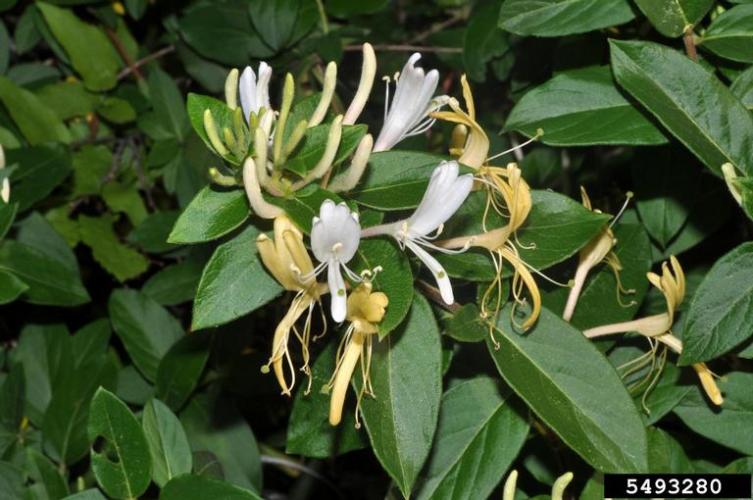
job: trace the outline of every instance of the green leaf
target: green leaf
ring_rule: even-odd
[[[118,397],[127,403],[142,406],[154,397],[154,388],[140,373],[133,365],[127,365],[118,371],[115,392]]]
[[[237,67],[242,67],[248,63],[250,59],[266,58],[273,55],[273,51],[263,43],[253,28],[249,14],[249,3],[244,1],[225,1],[220,3],[206,4],[200,4],[186,10],[184,15],[179,21],[178,26],[183,39],[194,49],[203,56],[219,62]],[[227,49],[232,46],[232,50]]]
[[[602,471],[645,471],[647,457],[645,430],[637,409],[615,370],[592,343],[577,330],[544,308],[534,328],[525,334],[516,333],[516,326],[511,324],[512,306],[508,305],[500,313],[495,339],[501,344],[497,347],[487,340],[489,351],[503,377],[537,415],[562,438],[564,442],[595,468]]]
[[[679,365],[688,365],[714,359],[731,350],[753,336],[753,243],[748,242],[740,245],[716,261],[693,296],[685,321],[682,338],[683,348],[678,361]]]
[[[404,252],[399,249],[395,243],[384,239],[361,240],[355,260],[349,265],[358,273],[364,270],[372,270],[379,266],[383,270],[378,272],[373,281],[374,291],[380,291],[387,294],[389,301],[384,318],[378,326],[380,340],[401,324],[410,309],[414,297],[413,284],[414,280],[409,261]]]
[[[671,471],[678,474],[684,473],[689,474],[696,472],[695,468],[678,441],[669,434],[658,428],[652,427],[647,428],[648,446],[648,455],[649,471],[652,473],[666,473],[666,471]]]
[[[176,411],[181,408],[196,387],[202,374],[208,358],[211,337],[204,333],[192,333],[182,337],[169,349],[160,362],[157,372],[156,383],[156,395],[171,408]]]
[[[542,37],[560,36],[587,32],[625,23],[633,19],[634,15],[628,2],[624,0],[506,0],[503,4],[499,14],[499,26],[503,29],[519,35],[530,35]]]
[[[447,324],[445,334],[460,342],[480,342],[489,334],[487,325],[483,320],[478,306],[474,303],[469,303],[463,305],[452,317]]]
[[[10,272],[4,270],[0,270],[0,304],[7,304],[19,298],[23,293],[29,289],[29,286],[27,285],[20,279]]]
[[[36,484],[29,489],[35,489],[40,498],[47,498],[52,500],[66,497],[69,493],[68,485],[58,469],[54,466],[50,460],[34,448],[26,448],[26,459],[29,469],[30,475]]]
[[[618,285],[613,270],[605,264],[592,270],[582,290],[571,322],[576,328],[585,329],[611,323],[626,321],[634,316],[643,300],[649,285],[645,275],[651,268],[651,252],[647,234],[639,224],[621,223],[614,228],[614,233],[618,243],[613,249],[623,268],[620,272],[620,281],[625,290],[634,290],[634,293],[618,293]],[[570,288],[559,288],[545,295],[544,303],[551,311],[564,311]],[[624,304],[631,304],[628,308]]]
[[[193,451],[208,451],[215,455],[221,464],[225,479],[234,485],[259,491],[262,481],[260,457],[256,439],[246,422],[229,400],[210,398],[203,394],[192,398],[187,406],[180,414],[180,419],[186,432]]]
[[[18,168],[14,170],[10,177],[12,183],[11,200],[18,202],[19,211],[24,211],[45,198],[61,183],[66,179],[71,172],[71,155],[65,148],[59,145],[50,145],[48,146],[37,146],[8,150],[6,159],[9,165],[17,164]]]
[[[49,28],[65,50],[74,68],[82,77],[87,88],[94,91],[108,90],[117,84],[117,74],[121,66],[120,58],[112,44],[101,29],[81,21],[70,11],[43,2],[39,2],[35,5],[40,9]]]
[[[167,266],[150,277],[142,288],[142,292],[163,306],[175,305],[193,300],[199,282],[204,265],[203,259],[190,258],[181,262]]]
[[[533,207],[525,223],[516,235],[520,243],[519,252],[523,260],[536,269],[545,269],[568,258],[574,254],[597,234],[608,219],[607,215],[597,213],[587,210],[579,203],[563,195],[549,191],[533,190],[532,195]]]
[[[575,146],[601,144],[654,145],[668,142],[661,131],[628,101],[617,89],[609,68],[605,66],[596,66],[562,72],[547,82],[527,92],[509,114],[505,129],[519,131],[531,137],[541,128],[544,133],[540,140],[547,144],[559,146]]]
[[[198,288],[194,304],[192,329],[196,330],[226,323],[249,313],[265,304],[281,293],[282,288],[266,271],[258,256],[255,243],[259,231],[250,225],[232,240],[217,247],[214,253],[204,269]]]
[[[459,383],[443,394],[435,442],[416,495],[418,499],[435,498],[487,498],[502,478],[524,444],[529,428],[525,411],[514,399],[501,392],[497,383],[490,378],[480,377]]]
[[[375,153],[370,156],[366,172],[359,185],[351,192],[353,199],[362,205],[372,208],[383,210],[392,210],[407,209],[416,207],[420,201],[433,171],[446,157],[420,152],[395,150]]]
[[[226,234],[239,227],[249,217],[249,208],[245,193],[242,189],[234,189],[228,190],[208,185],[199,192],[181,214],[178,218],[167,240],[170,243],[196,243],[214,240]]]
[[[68,369],[67,359],[59,355],[65,351],[63,340],[67,338],[68,332],[64,325],[56,324],[41,325],[27,324],[21,331],[17,346],[11,353],[11,364],[19,363],[24,365],[26,406],[25,411],[31,422],[38,427],[42,427],[42,418],[49,404],[52,395],[51,382],[61,370]]]
[[[137,113],[128,101],[115,97],[106,97],[99,102],[96,110],[98,114],[108,121],[117,124],[122,124],[132,122],[137,119]]]
[[[753,110],[753,67],[750,67],[739,74],[732,83],[730,89],[734,95],[736,95],[747,109]]]
[[[157,376],[160,361],[174,343],[184,337],[183,329],[178,321],[161,306],[143,294],[134,290],[120,289],[115,291],[109,296],[108,309],[114,330],[121,340],[134,363],[149,381],[155,381]]]
[[[192,457],[188,440],[180,422],[167,406],[158,399],[153,399],[145,406],[142,418],[143,429],[151,457],[152,469],[152,477],[155,483],[161,487],[165,486],[167,482],[177,476],[190,473],[192,468]]]
[[[18,466],[6,461],[0,461],[0,494],[7,498],[19,499],[23,498],[24,484],[24,472]]]
[[[265,43],[269,47],[276,53],[296,42],[310,31],[316,24],[318,17],[316,4],[310,1],[298,0],[260,0],[249,4],[249,11],[251,20],[256,31]]]
[[[261,497],[252,491],[245,489],[223,481],[200,475],[184,475],[171,480],[160,493],[159,500],[204,500],[212,498],[227,500],[261,500]]]
[[[679,52],[654,42],[610,41],[612,64],[617,82],[639,101],[679,140],[713,171],[719,174],[722,164],[730,162],[743,173],[753,174],[753,143],[746,138],[753,136],[753,118],[734,95],[711,73]]]
[[[722,57],[735,61],[746,63],[753,63],[753,5],[739,5],[723,12],[715,18],[703,35],[701,42],[702,46]]]
[[[301,384],[295,395],[287,429],[286,453],[315,458],[325,458],[337,456],[352,450],[364,448],[368,445],[365,434],[354,428],[355,415],[352,407],[343,408],[342,425],[334,426],[329,424],[329,416],[330,394],[326,389],[336,365],[337,342],[329,342],[322,352],[318,355],[312,367],[312,376],[311,391],[307,394],[305,384]]]
[[[7,203],[9,204],[4,203],[0,203],[0,241],[4,238],[14,221],[17,213],[18,207],[18,203]]]
[[[502,56],[510,51],[510,46],[508,35],[497,26],[501,0],[490,1],[479,4],[468,22],[463,39],[463,63],[471,79],[483,82],[486,77],[486,66],[492,59]]]
[[[27,284],[29,288],[24,295],[24,300],[34,304],[66,306],[75,306],[88,302],[90,298],[80,279],[78,267],[74,263],[73,267],[63,263],[44,251],[38,248],[15,241],[4,241],[0,247],[0,271],[10,272]]]
[[[106,500],[106,498],[98,489],[94,488],[90,488],[65,497],[64,500]]]
[[[286,162],[284,168],[303,177],[316,166],[324,153],[331,124],[323,124],[314,127],[308,128],[301,144]],[[337,165],[350,155],[356,148],[368,129],[365,125],[344,125],[342,129],[341,140],[336,154],[332,164]]]
[[[75,366],[79,367],[104,355],[108,347],[111,334],[110,322],[105,317],[91,322],[87,324],[78,330],[71,339],[74,357]]]
[[[304,233],[309,234],[311,229],[313,218],[319,215],[320,207],[323,202],[328,199],[338,203],[343,201],[338,195],[320,187],[316,184],[310,184],[285,198],[272,198],[270,201],[283,208],[287,215]]]
[[[126,214],[128,218],[133,226],[138,226],[148,215],[146,208],[137,188],[134,182],[129,184],[115,182],[108,182],[103,186],[101,194],[105,201],[112,211]]]
[[[724,376],[718,383],[719,387],[723,393],[725,398],[721,409],[714,407],[706,401],[700,390],[696,389],[689,392],[685,399],[674,409],[674,413],[691,429],[698,434],[718,443],[747,455],[753,455],[753,434],[749,433],[750,423],[753,419],[753,395],[750,389],[753,382],[753,373],[733,372]]]
[[[68,465],[72,465],[87,455],[90,443],[87,434],[86,425],[89,413],[89,403],[98,387],[114,388],[118,369],[111,358],[99,357],[79,366],[72,366],[73,346],[69,344],[62,353],[49,348],[48,354],[65,357],[55,375],[51,373],[52,397],[44,415],[44,419],[41,427],[45,452],[57,461]]]
[[[0,385],[0,425],[4,431],[15,434],[19,431],[24,415],[25,391],[25,378],[23,365],[19,363],[12,365],[9,372]]]
[[[62,142],[67,143],[71,141],[71,136],[67,128],[51,109],[47,108],[35,95],[25,89],[17,86],[10,80],[4,77],[0,77],[0,99],[25,138],[32,145],[37,145],[46,142]]]
[[[45,86],[36,92],[37,97],[42,101],[44,105],[55,111],[58,117],[62,120],[67,120],[76,117],[83,117],[88,113],[94,111],[96,102],[96,96],[86,90],[83,84],[78,81],[64,81]]]
[[[99,485],[110,497],[131,499],[139,496],[149,487],[151,462],[149,450],[145,436],[138,421],[125,404],[109,391],[100,387],[92,399],[87,430],[91,443],[101,436],[105,441],[110,453],[98,452],[93,448],[91,452],[91,467]],[[114,459],[110,458],[109,453],[113,454]]]
[[[696,25],[706,14],[714,3],[714,0],[635,0],[635,2],[656,29],[662,34],[669,37],[678,37],[683,35],[685,28],[689,25]]]
[[[82,242],[91,248],[94,259],[121,283],[139,276],[145,272],[149,266],[148,259],[135,250],[122,244],[114,231],[115,217],[111,214],[104,214],[98,217],[90,217],[82,214],[78,219],[79,231]]]
[[[181,142],[186,136],[189,130],[189,121],[185,110],[183,97],[174,80],[167,73],[156,67],[150,71],[148,80],[150,99],[154,108],[155,112],[165,128],[171,132]]]
[[[370,375],[375,397],[364,397],[361,403],[361,409],[374,452],[381,464],[400,489],[404,496],[408,497],[422,467],[428,456],[436,427],[441,394],[441,348],[440,335],[429,304],[421,295],[416,295],[407,319],[399,329],[380,341],[374,343]]]
[[[148,253],[162,253],[176,249],[176,246],[167,242],[170,233],[179,215],[177,211],[161,211],[148,215],[128,236],[128,241],[138,246]]]

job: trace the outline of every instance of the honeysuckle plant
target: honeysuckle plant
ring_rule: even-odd
[[[753,363],[753,59],[746,27],[753,25],[751,2],[728,0],[617,0],[587,1],[473,0],[440,1],[194,0],[187,2],[7,1],[0,8],[0,499],[383,498],[604,498],[603,473],[752,473]]]

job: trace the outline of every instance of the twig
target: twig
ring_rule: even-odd
[[[692,25],[688,25],[685,29],[683,37],[683,41],[685,46],[685,50],[689,58],[694,61],[698,61],[698,56],[694,38],[694,33]]]
[[[448,53],[461,53],[463,49],[458,47],[437,47],[403,44],[379,44],[373,45],[374,51],[412,52],[419,52]],[[348,51],[362,51],[362,44],[346,45],[343,50]]]
[[[416,282],[417,286],[425,292],[427,297],[441,307],[450,312],[455,313],[462,308],[462,305],[456,302],[450,304],[446,304],[442,298],[439,290],[422,280],[417,280]]]
[[[467,18],[467,12],[464,10],[460,10],[447,19],[418,34],[407,42],[409,44],[416,44],[425,40],[434,34],[452,26]]]
[[[128,52],[120,39],[112,29],[108,27],[109,28],[105,28],[105,33],[113,44],[116,50],[127,66],[133,72],[137,79],[142,80],[145,78],[138,68],[134,66],[134,63]]]
[[[175,51],[175,45],[169,45],[153,53],[148,55],[141,59],[132,63],[125,68],[117,75],[117,79],[120,80],[124,78],[133,72],[138,72],[140,67],[152,61],[171,53]]]

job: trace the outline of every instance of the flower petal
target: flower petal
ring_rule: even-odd
[[[432,273],[435,279],[442,298],[445,303],[449,305],[454,303],[454,295],[449,277],[440,263],[432,256],[422,248],[410,240],[406,240],[405,245],[411,249],[416,256],[421,260]]]
[[[331,315],[334,321],[339,323],[345,320],[347,311],[347,295],[343,278],[341,272],[339,263],[333,259],[328,262],[328,283],[331,299]]]
[[[258,106],[256,103],[257,88],[256,79],[256,75],[250,66],[246,66],[239,79],[239,90],[241,105],[245,119],[247,122],[251,113],[258,111]]]

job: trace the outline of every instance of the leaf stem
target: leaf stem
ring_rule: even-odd
[[[697,49],[695,44],[693,26],[689,25],[685,27],[683,38],[686,53],[690,59],[697,62],[698,60],[698,56]]]

